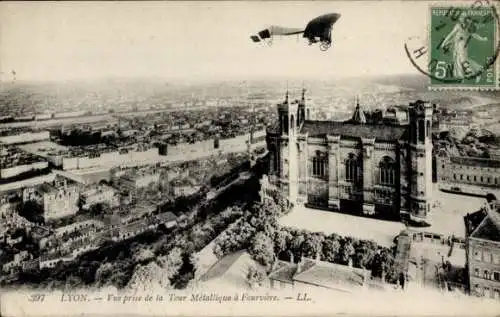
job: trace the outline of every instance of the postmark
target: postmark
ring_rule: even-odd
[[[498,57],[500,49],[498,38],[499,22],[498,13],[495,7],[485,0],[477,0],[472,6],[452,5],[431,6],[429,10],[429,27],[427,38],[417,37],[410,37],[405,44],[405,50],[412,64],[421,72],[429,76],[429,89],[466,89],[495,90],[499,89],[499,78]]]

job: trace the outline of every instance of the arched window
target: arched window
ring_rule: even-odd
[[[431,126],[430,121],[426,121],[426,135],[428,138],[431,134]]]
[[[425,140],[425,124],[423,120],[419,120],[418,123],[418,138],[420,142],[424,142]]]
[[[269,154],[270,172],[273,173],[277,173],[279,168],[279,156],[274,145],[270,145],[272,146],[269,146]]]
[[[315,155],[312,159],[312,176],[322,178],[326,177],[327,173],[328,159],[327,154],[320,151],[316,151]]]
[[[293,130],[295,126],[294,117],[292,114],[290,117],[290,129]]]
[[[284,134],[288,134],[288,120],[285,114],[284,116],[283,114],[282,125],[283,123],[282,130]]]
[[[353,154],[351,152],[345,162],[345,166],[346,172],[345,170],[346,177],[346,181],[349,182],[354,182],[358,180],[359,170],[359,163],[357,157]]]
[[[395,163],[393,159],[387,156],[386,156],[380,161],[379,166],[379,178],[380,184],[387,185],[394,185],[395,183]]]
[[[275,163],[276,165],[275,160],[276,162],[275,154],[272,152],[269,153],[270,167],[270,171],[272,174],[275,170],[276,172]]]

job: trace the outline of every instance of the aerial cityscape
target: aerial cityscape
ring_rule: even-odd
[[[2,73],[0,86],[0,289],[15,290],[21,287],[40,290],[100,289],[108,286],[116,290],[208,290],[219,288],[250,290],[284,290],[317,289],[346,294],[369,292],[409,292],[419,289],[500,302],[500,92],[475,90],[429,91],[429,78],[404,70],[400,73],[369,73],[358,76],[314,76],[311,70],[301,77],[299,73],[265,76],[265,72],[246,77],[244,72],[194,81],[154,74],[118,77],[112,74],[92,79],[75,78],[42,80],[39,71],[30,74],[20,69]],[[334,29],[332,46],[313,54],[334,54],[337,46]],[[5,50],[6,62],[16,60]]]

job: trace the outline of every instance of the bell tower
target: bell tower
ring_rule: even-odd
[[[280,165],[279,167],[280,187],[284,196],[288,198],[291,202],[295,202],[298,194],[298,148],[296,136],[297,136],[299,118],[299,102],[289,102],[289,94],[287,90],[284,102],[278,105],[279,124],[280,138],[279,136]]]
[[[300,128],[304,121],[310,119],[306,117],[307,109],[305,97],[306,90],[304,87],[302,90],[302,95],[301,99],[298,104],[297,124],[298,127]]]
[[[425,222],[427,216],[430,211],[432,192],[432,150],[431,127],[433,108],[429,102],[419,100],[410,104],[409,113],[409,152],[411,165],[410,168],[410,180],[409,203],[410,218],[414,221],[421,222]]]

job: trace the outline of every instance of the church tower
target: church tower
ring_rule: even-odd
[[[299,102],[289,102],[289,96],[287,90],[284,103],[278,105],[279,123],[280,139],[279,137],[280,164],[279,168],[280,184],[281,189],[284,196],[289,198],[291,202],[295,203],[298,193],[298,147],[296,138],[298,129],[298,125],[300,121]]]
[[[306,90],[304,87],[302,90],[302,95],[301,99],[298,103],[298,110],[297,121],[297,125],[300,129],[300,127],[303,123],[305,120],[309,120],[311,118],[306,117],[307,111],[305,97]]]
[[[366,118],[364,112],[361,108],[359,103],[359,99],[356,95],[355,106],[355,110],[352,117],[351,121],[358,124],[365,124],[366,122]]]
[[[409,113],[410,124],[409,125],[409,140],[410,176],[409,206],[410,218],[415,221],[424,222],[430,210],[432,191],[432,148],[431,127],[433,108],[430,103],[419,100],[410,104]]]

